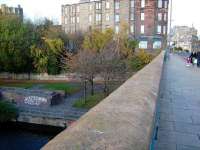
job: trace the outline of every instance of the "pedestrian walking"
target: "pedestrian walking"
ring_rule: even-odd
[[[188,60],[191,64],[195,65],[193,64],[194,52],[191,52],[190,57],[189,55],[189,60]]]
[[[197,52],[197,67],[200,67],[200,52]]]

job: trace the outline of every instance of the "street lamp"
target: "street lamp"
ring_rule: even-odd
[[[169,33],[169,48],[171,44],[171,35],[172,21],[172,15],[173,7],[172,9],[173,5],[173,0],[171,0],[170,11],[170,20]]]

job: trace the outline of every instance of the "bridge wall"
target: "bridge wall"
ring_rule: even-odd
[[[58,127],[63,127],[63,128],[68,126],[68,121],[64,119],[54,118],[50,118],[37,116],[25,115],[19,115],[19,116],[16,121],[21,122],[35,124],[42,125],[46,125]]]
[[[73,150],[106,150],[104,149],[113,150],[145,150],[149,149],[152,135],[155,115],[156,103],[159,91],[160,80],[162,75],[163,62],[164,58],[164,51],[158,57],[153,60],[153,62],[148,65],[128,80],[121,86],[109,96],[98,105],[92,109],[82,117],[75,123],[52,140],[42,149],[45,150],[62,150],[66,149]]]

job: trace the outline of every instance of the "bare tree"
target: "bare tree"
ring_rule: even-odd
[[[105,95],[108,95],[110,91],[109,84],[110,81],[112,81],[120,76],[124,73],[126,72],[126,66],[124,62],[121,58],[120,55],[117,50],[116,50],[118,46],[117,47],[116,41],[113,40],[112,42],[108,43],[106,47],[100,52],[97,58],[99,59],[99,69],[98,69],[102,78],[103,78],[104,84],[104,91]]]
[[[76,72],[80,74],[82,79],[85,81],[89,81],[89,82],[91,85],[91,95],[94,95],[94,79],[95,77],[98,72],[97,65],[98,65],[97,62],[98,64],[97,54],[90,51],[84,50],[82,51],[80,51],[75,58],[73,62],[74,62],[74,65],[73,65],[76,71]]]

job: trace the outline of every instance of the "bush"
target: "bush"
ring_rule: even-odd
[[[144,50],[140,50],[139,52],[134,55],[136,56],[133,56],[129,62],[130,67],[133,71],[137,71],[143,68],[143,67],[151,62],[153,58],[153,56],[154,55],[150,54]]]
[[[0,122],[5,122],[13,120],[11,119],[16,119],[18,112],[16,107],[12,104],[8,102],[2,101],[0,101]]]
[[[174,51],[183,51],[183,48],[181,47],[174,47]]]

